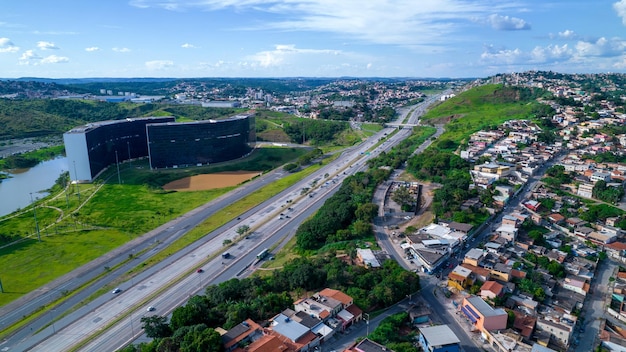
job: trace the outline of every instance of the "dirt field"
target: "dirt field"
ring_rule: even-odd
[[[239,184],[256,176],[260,175],[260,172],[240,171],[235,171],[233,172],[225,172],[199,175],[188,177],[171,182],[163,186],[163,189],[167,190],[184,191],[193,191],[214,189],[238,185]]]

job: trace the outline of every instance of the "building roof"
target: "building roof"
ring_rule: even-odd
[[[465,254],[465,258],[474,259],[472,260],[477,260],[484,256],[485,252],[483,250],[476,248],[472,248]]]
[[[363,262],[363,264],[369,267],[376,268],[380,267],[381,265],[379,262],[371,249],[365,249],[357,248],[357,253]]]
[[[486,281],[481,287],[481,291],[484,290],[490,291],[498,295],[499,294],[501,293],[504,287],[504,286],[495,281]]]
[[[473,225],[464,223],[452,222],[451,221],[448,225],[449,228],[454,230],[462,232],[467,233],[473,228]]]
[[[425,327],[419,329],[424,338],[427,342],[429,346],[442,346],[461,343],[459,339],[448,325],[441,325],[437,326]]]
[[[345,306],[346,305],[352,304],[353,300],[352,297],[349,296],[341,291],[329,288],[325,288],[318,293],[320,294],[318,295],[332,298],[340,302]]]
[[[475,296],[472,296],[464,298],[485,317],[498,316],[503,314],[507,314],[503,309],[499,308],[495,309],[485,302],[481,297]]]
[[[464,280],[471,275],[472,271],[460,265],[457,265],[454,269],[449,275],[450,278],[457,278],[461,280]]]
[[[384,352],[382,351],[390,352],[394,352],[383,345],[377,343],[366,338],[347,349],[347,351],[372,352]]]
[[[273,321],[271,326],[272,330],[288,338],[293,342],[295,342],[301,337],[305,335],[309,330],[309,328],[286,316],[281,313],[276,316]]]

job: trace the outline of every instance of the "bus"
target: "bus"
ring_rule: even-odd
[[[259,260],[261,260],[265,258],[269,253],[269,248],[268,250],[267,248],[263,250],[255,257]]]

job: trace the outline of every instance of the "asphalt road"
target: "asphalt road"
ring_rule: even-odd
[[[145,311],[147,305],[158,307],[154,314],[161,315],[184,303],[186,299],[207,284],[246,274],[244,269],[250,265],[250,258],[256,256],[256,250],[275,242],[279,238],[294,234],[295,226],[272,225],[274,226],[254,233],[274,233],[270,238],[257,238],[254,246],[238,245],[228,251],[241,260],[226,261],[227,265],[221,265],[222,260],[207,263],[202,254],[220,252],[223,239],[236,237],[233,227],[229,231],[226,226],[202,239],[204,246],[194,245],[136,277],[131,282],[120,286],[124,290],[120,295],[107,294],[60,320],[54,321],[57,309],[50,311],[50,321],[54,323],[35,336],[18,341],[15,350],[27,349],[36,344],[34,350],[64,350],[83,340],[95,331],[106,330],[105,334],[101,335],[84,348],[88,350],[106,346],[110,348],[112,344],[130,341],[142,332],[134,328],[139,325],[139,319],[150,312]],[[298,197],[301,188],[310,184],[312,179],[322,180],[324,173],[329,173],[337,178],[337,182],[318,188],[314,193],[326,194],[321,188],[326,188],[329,195],[341,182],[344,170],[346,176],[365,166],[366,157],[362,155],[390,130],[384,130],[372,137],[372,142],[365,143],[359,148],[354,148],[306,180],[282,193],[290,200]],[[253,228],[255,221],[262,222],[268,218],[275,218],[286,203],[287,199],[277,199],[285,196],[279,195],[266,203],[245,214],[241,223],[247,222]],[[193,216],[186,216],[176,222],[167,228],[171,234],[181,235],[194,225],[183,220]],[[377,150],[371,152],[372,157],[383,150],[388,150],[393,145],[410,134],[410,130],[402,130],[389,139],[396,141],[383,143]],[[302,220],[317,209],[311,204],[309,213],[302,212],[291,219]],[[233,201],[228,196],[217,202],[213,205],[218,209]],[[244,187],[233,192],[237,199],[242,197],[244,193],[252,191],[252,187],[248,188]],[[208,209],[206,213],[198,212],[199,222],[211,213]],[[200,263],[206,272],[200,274],[194,272]],[[164,247],[169,240],[165,239],[158,245]],[[127,339],[122,338],[121,331],[129,335]],[[286,225],[290,221],[273,220]],[[354,166],[349,165],[350,160],[357,160]],[[40,319],[45,325],[47,314]],[[265,177],[266,182],[273,181],[272,177]],[[279,229],[288,229],[287,234]],[[312,198],[323,198],[319,194]],[[173,281],[177,281],[174,286],[169,285]],[[133,253],[132,249],[124,256]],[[243,251],[240,256],[237,250]],[[171,289],[163,289],[167,285]],[[321,200],[317,206],[321,206]]]

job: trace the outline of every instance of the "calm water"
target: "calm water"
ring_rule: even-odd
[[[31,203],[30,195],[31,191],[33,199],[38,198],[42,198],[48,194],[44,191],[54,185],[54,183],[61,173],[68,170],[68,164],[65,157],[43,162],[32,168],[19,171],[11,174],[11,178],[0,181],[0,216],[8,214],[20,208],[24,208]]]

